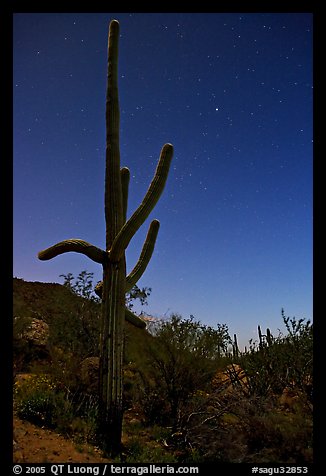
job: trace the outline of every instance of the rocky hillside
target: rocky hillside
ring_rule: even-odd
[[[14,363],[18,366],[16,371],[27,371],[34,361],[47,360],[54,350],[61,349],[66,355],[73,354],[78,361],[97,355],[98,351],[99,329],[101,307],[100,303],[80,297],[63,285],[56,283],[30,282],[17,278],[13,278],[14,353],[17,358]],[[126,322],[126,360],[137,360],[137,356],[141,356],[144,340],[151,338],[146,330],[138,329]]]
[[[21,317],[36,317],[46,322],[51,321],[52,318],[61,314],[67,314],[71,311],[73,311],[81,300],[81,298],[72,293],[68,288],[60,284],[56,283],[29,282],[19,278],[13,278],[13,315]]]

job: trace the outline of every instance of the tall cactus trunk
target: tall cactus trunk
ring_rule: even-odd
[[[124,251],[117,262],[112,262],[109,258],[103,267],[103,282],[100,348],[99,391],[99,421],[98,436],[105,451],[113,456],[120,452],[123,413],[122,392],[123,387],[122,376],[123,352],[123,330],[125,315],[125,279],[126,275],[125,256]],[[106,112],[106,163],[105,186],[106,249],[108,254],[115,238],[122,228],[124,216],[120,164],[119,137],[119,109],[117,72],[119,25],[117,21],[111,21],[109,31]]]
[[[104,451],[111,455],[115,455],[119,453],[121,444],[123,412],[123,403],[122,399],[123,395],[122,367],[123,361],[123,329],[125,314],[125,269],[123,259],[121,259],[119,263],[115,264],[109,263],[104,267],[103,274],[103,290],[100,352],[99,397],[99,410],[98,439]]]

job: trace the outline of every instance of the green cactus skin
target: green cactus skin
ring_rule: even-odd
[[[146,269],[152,255],[155,245],[155,243],[159,228],[160,224],[158,220],[153,220],[150,225],[143,247],[141,253],[140,257],[137,263],[133,269],[126,278],[126,292],[130,291],[134,285],[138,282],[141,277]],[[96,294],[101,298],[102,294],[103,281],[97,284],[95,290]]]
[[[128,195],[130,176],[130,172],[128,168],[127,167],[123,167],[120,171],[121,182],[122,188],[123,208],[123,223],[127,222],[126,221],[127,211],[128,199]]]
[[[173,152],[173,146],[170,144],[165,144],[162,149],[158,165],[154,177],[146,194],[141,204],[131,217],[124,225],[116,237],[109,252],[110,260],[114,262],[119,260],[122,254],[128,245],[130,241],[136,232],[144,222],[156,204],[164,188],[168,174]]]
[[[145,271],[153,253],[157,236],[159,230],[160,224],[158,220],[153,220],[150,225],[139,259],[133,269],[128,275],[126,279],[126,292],[130,291],[133,287],[139,280]]]
[[[263,339],[260,325],[258,325],[258,329],[259,343],[259,347],[262,348],[263,348]]]
[[[60,254],[71,251],[80,253],[84,254],[94,261],[103,264],[107,259],[107,255],[105,251],[98,248],[85,241],[78,239],[69,239],[60,242],[38,253],[38,258],[41,260],[48,260]]]
[[[271,346],[273,342],[273,334],[272,336],[271,332],[269,328],[267,328],[266,333],[266,340],[268,345]]]
[[[233,357],[237,359],[239,356],[239,352],[240,354],[237,340],[237,336],[238,335],[234,334],[234,340],[232,348],[233,346]]]
[[[137,282],[143,274],[152,256],[160,224],[157,220],[153,220],[150,225],[139,259],[130,273],[126,277],[126,268],[125,251],[131,239],[149,215],[163,192],[167,178],[173,153],[173,147],[170,143],[163,146],[153,179],[143,200],[131,217],[127,221],[127,208],[130,173],[127,167],[120,168],[119,129],[118,64],[119,24],[117,20],[111,20],[109,28],[106,108],[106,149],[105,194],[106,250],[101,249],[85,241],[78,239],[64,240],[38,253],[39,260],[48,260],[60,254],[73,251],[85,255],[103,266],[103,281],[94,290],[102,299],[102,309],[100,339],[99,400],[99,416],[97,433],[101,446],[108,455],[115,456],[121,451],[122,420],[123,416],[122,393],[123,333],[125,320],[140,328],[146,328],[146,322],[125,307],[125,295]]]

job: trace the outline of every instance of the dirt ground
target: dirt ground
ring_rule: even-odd
[[[14,416],[14,452],[13,459],[15,463],[44,463],[48,462],[59,463],[101,463],[110,462],[110,460],[102,457],[101,452],[98,448],[87,444],[79,444],[60,435],[52,431],[34,425],[27,421],[23,421]]]

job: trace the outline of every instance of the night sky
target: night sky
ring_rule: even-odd
[[[105,150],[105,111],[108,23],[114,18],[120,21],[119,66],[120,128],[121,166],[128,166],[131,172],[128,215],[139,205],[152,178],[162,146],[167,142],[174,144],[174,156],[166,187],[158,203],[127,249],[127,269],[131,270],[137,260],[151,219],[159,218],[161,225],[153,256],[139,284],[153,289],[146,312],[159,318],[175,312],[187,318],[191,314],[206,325],[227,324],[232,335],[235,331],[242,346],[257,335],[257,324],[276,332],[282,327],[281,308],[291,317],[312,319],[312,44],[312,13],[14,13],[13,59],[14,119],[14,276],[30,281],[63,282],[59,275],[71,273],[76,276],[83,270],[94,273],[94,283],[101,279],[101,266],[78,253],[67,253],[44,263],[36,258],[40,250],[66,238],[79,238],[105,249],[104,192]]]

